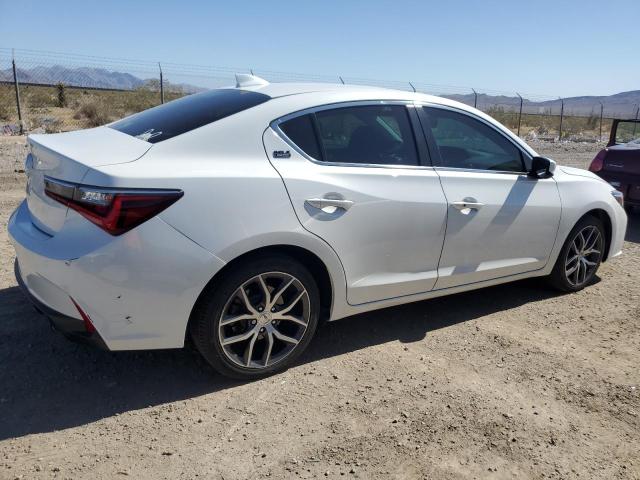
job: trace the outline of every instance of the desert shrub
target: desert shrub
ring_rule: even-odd
[[[58,83],[56,87],[57,93],[57,99],[58,105],[56,106],[63,108],[67,106],[67,99],[66,95],[65,86],[61,81],[60,83]]]
[[[105,103],[100,103],[94,100],[90,100],[82,104],[79,109],[75,112],[74,117],[76,119],[80,119],[84,118],[86,126],[91,127],[101,126],[113,120],[113,115]]]
[[[10,118],[10,112],[8,107],[5,103],[1,102],[0,103],[0,120],[9,120]]]
[[[53,89],[30,86],[21,87],[21,94],[22,100],[27,108],[44,108],[57,106],[57,100],[54,94]]]
[[[128,92],[122,96],[123,100],[121,104],[122,111],[121,112],[121,116],[125,116],[134,113],[159,105],[159,93],[140,88],[132,92]]]
[[[60,119],[56,118],[48,118],[42,122],[46,133],[56,133],[62,131],[63,123]]]

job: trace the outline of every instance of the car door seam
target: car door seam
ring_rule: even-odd
[[[273,130],[269,125],[263,132],[262,137],[262,144],[268,161],[278,176],[281,180],[294,214],[301,227],[306,231],[321,241],[333,251],[340,264],[344,278],[345,291],[344,292],[344,297],[346,304],[351,305],[348,300],[348,286],[345,268],[342,260],[332,245],[315,233],[306,228],[297,213],[291,194],[290,194],[285,181],[278,169],[274,165],[270,158],[264,141],[264,137],[268,130]],[[276,131],[276,135],[280,138],[280,137]]]

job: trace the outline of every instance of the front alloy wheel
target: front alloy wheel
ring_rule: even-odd
[[[582,229],[575,235],[567,253],[565,263],[565,274],[569,283],[575,287],[584,286],[593,277],[602,257],[603,247],[603,241],[602,236],[597,226],[593,225],[588,225]]]
[[[604,255],[606,244],[602,222],[598,218],[591,216],[586,216],[581,219],[572,230],[564,244],[549,279],[550,284],[560,290],[570,292],[579,291],[589,284],[595,276]]]

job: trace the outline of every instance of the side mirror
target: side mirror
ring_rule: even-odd
[[[545,157],[541,157],[533,157],[530,171],[528,172],[528,176],[534,178],[540,179],[552,177],[556,167],[556,163],[552,160]]]

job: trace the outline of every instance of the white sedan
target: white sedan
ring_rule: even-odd
[[[553,286],[572,293],[591,283],[601,262],[620,254],[627,222],[620,193],[588,171],[560,166],[541,156],[491,117],[460,103],[423,94],[366,87],[318,84],[270,84],[259,78],[241,74],[235,88],[216,89],[177,100],[96,129],[29,137],[27,198],[13,214],[7,227],[16,250],[16,278],[34,304],[65,335],[113,350],[181,348],[189,336],[202,355],[222,374],[251,379],[286,368],[305,350],[321,320],[335,320],[358,313],[531,277],[546,277]]]

